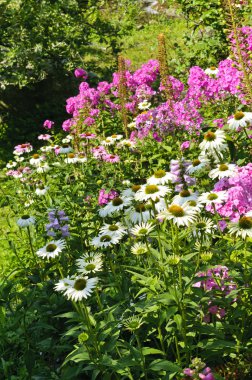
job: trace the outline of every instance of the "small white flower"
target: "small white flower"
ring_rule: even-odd
[[[123,139],[125,140],[121,140],[117,145],[118,148],[123,147],[129,148],[133,148],[136,144],[135,142],[128,139]]]
[[[209,177],[213,179],[217,178],[222,179],[220,178],[230,177],[234,177],[237,173],[237,166],[234,164],[221,164],[216,168],[214,169],[209,172]]]
[[[158,198],[162,198],[166,196],[167,194],[171,192],[171,190],[169,187],[161,185],[152,185],[148,184],[141,186],[141,188],[135,193],[135,199],[138,201],[146,201],[150,199],[154,200],[154,201]]]
[[[41,162],[42,161],[46,158],[45,157],[41,156],[38,154],[34,154],[30,160],[29,161],[31,165],[35,166],[39,166]]]
[[[17,220],[17,223],[20,228],[28,227],[29,226],[35,224],[35,218],[29,215],[23,215],[22,217]]]
[[[159,170],[153,173],[155,174],[151,177],[147,179],[147,184],[156,185],[164,185],[170,182],[174,183],[177,177],[173,174],[169,172],[165,172],[165,170]]]
[[[121,140],[123,137],[123,135],[119,134],[114,134],[109,137],[109,138],[113,140]]]
[[[145,101],[139,103],[138,106],[139,109],[142,110],[146,110],[150,108],[151,106],[151,102],[150,104],[147,100],[143,100]]]
[[[47,165],[49,164],[45,162],[41,162],[38,166],[36,170],[39,173],[43,173],[47,172],[51,169],[49,165]]]
[[[136,122],[132,121],[134,122],[132,122],[127,125],[128,129],[135,129],[136,127]]]
[[[73,150],[71,146],[67,144],[63,144],[62,147],[59,148],[59,153],[63,154],[67,153],[71,153]]]
[[[105,140],[101,141],[101,145],[107,146],[114,145],[116,141],[117,140],[110,137],[107,137]]]
[[[122,183],[124,186],[130,186],[131,182],[128,180],[123,180]]]
[[[7,163],[6,166],[8,169],[13,168],[17,166],[17,162],[13,161],[11,161]]]
[[[70,280],[72,279],[68,277],[63,279],[62,279],[56,284],[54,288],[55,290],[60,292],[64,292],[69,289],[69,287],[73,284],[73,280]]]
[[[125,215],[127,219],[129,219],[132,224],[144,222],[146,222],[153,217],[152,205],[147,205],[143,203],[140,203],[133,206],[126,210]]]
[[[235,116],[227,121],[228,127],[230,130],[235,131],[240,130],[238,129],[246,127],[251,124],[252,124],[252,112],[246,112],[238,111],[233,115]]]
[[[96,247],[101,247],[105,248],[116,244],[121,240],[122,236],[123,235],[116,235],[112,236],[107,234],[99,234],[98,236],[92,239],[91,244]]]
[[[82,263],[87,263],[91,262],[95,260],[102,261],[102,254],[99,252],[91,252],[87,253],[84,253],[80,258],[76,260],[77,264],[78,265],[82,265]]]
[[[157,215],[158,220],[159,219],[163,219],[172,220],[175,225],[179,226],[188,226],[195,221],[197,213],[196,209],[188,205],[188,203],[182,204],[184,205],[171,204],[168,208]]]
[[[219,154],[220,151],[227,149],[227,146],[224,131],[220,130],[216,130],[215,132],[211,131],[208,131],[208,132],[204,134],[204,139],[199,145],[200,149],[204,152],[209,151],[216,154],[216,150]]]
[[[15,160],[16,162],[20,162],[24,161],[24,157],[20,156],[22,157],[16,156],[15,155]]]
[[[39,257],[46,258],[54,258],[60,254],[65,247],[66,244],[64,240],[60,239],[60,240],[50,242],[43,247],[39,249],[36,253]]]
[[[127,233],[127,232],[124,226],[118,222],[116,223],[110,224],[106,224],[106,223],[100,228],[99,232],[106,235],[107,234],[111,236],[121,236]]]
[[[87,297],[91,295],[92,291],[95,287],[98,281],[98,278],[91,278],[78,276],[75,280],[72,280],[64,294],[69,299],[76,302],[80,301],[87,298]]]
[[[132,254],[136,255],[140,255],[144,254],[148,252],[148,248],[147,248],[146,244],[142,243],[135,243],[131,248],[131,250]]]
[[[198,199],[199,202],[204,204],[209,205],[217,203],[222,203],[227,200],[228,194],[226,191],[220,191],[216,192],[206,192],[201,194]]]
[[[193,193],[191,190],[182,190],[180,193],[173,198],[173,202],[174,204],[183,205],[185,202],[190,201],[196,201],[198,197],[198,192]]]
[[[134,235],[138,237],[143,237],[148,235],[155,227],[153,224],[146,222],[148,223],[142,223],[139,225],[137,225],[130,230],[130,232]]]
[[[38,187],[37,187],[35,191],[35,193],[39,196],[45,195],[47,191],[49,188],[50,187],[45,187],[42,185]]]
[[[123,210],[123,208],[127,207],[131,204],[131,200],[130,198],[122,197],[116,197],[111,201],[102,209],[99,210],[99,214],[101,217],[105,217],[113,214],[122,210]]]
[[[84,275],[91,274],[97,272],[101,270],[103,264],[101,259],[94,259],[87,262],[84,261],[86,260],[80,260],[78,261],[78,265],[77,272],[82,274]]]
[[[214,224],[211,219],[203,217],[200,217],[191,225],[192,233],[193,236],[199,239],[202,238],[205,240],[207,235],[212,233],[214,229]]]
[[[73,163],[77,163],[78,161],[78,157],[73,153],[68,153],[66,158],[64,160],[65,163],[69,164]]]
[[[186,171],[189,175],[191,174],[200,172],[208,168],[209,168],[209,160],[206,158],[203,159],[197,159],[193,160],[191,166],[190,164],[186,170]]]
[[[87,156],[86,158],[85,154],[81,153],[78,153],[77,157],[77,161],[80,163],[83,163],[87,161]]]
[[[207,75],[215,77],[218,73],[219,71],[219,69],[215,67],[209,67],[211,68],[207,68],[205,71],[205,72]]]
[[[229,231],[231,235],[235,235],[237,237],[241,237],[242,239],[246,239],[247,237],[252,238],[252,217],[248,216],[244,216],[240,218],[238,222],[236,222],[230,223],[229,227]]]

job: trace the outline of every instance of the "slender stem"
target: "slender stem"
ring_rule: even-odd
[[[143,354],[142,346],[138,335],[137,334],[136,332],[135,335],[137,342],[141,357],[142,361],[143,370],[145,379],[148,380],[147,373],[145,365],[145,358]]]

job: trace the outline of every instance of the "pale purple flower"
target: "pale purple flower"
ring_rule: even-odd
[[[52,129],[52,128],[55,123],[54,122],[49,120],[45,120],[43,124],[43,127],[47,129]]]

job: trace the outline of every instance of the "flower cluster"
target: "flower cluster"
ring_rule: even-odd
[[[54,209],[54,210],[49,211],[48,216],[50,224],[46,224],[46,229],[48,237],[49,236],[55,237],[56,236],[68,237],[70,235],[69,230],[69,225],[64,223],[70,220],[63,210],[58,210]]]

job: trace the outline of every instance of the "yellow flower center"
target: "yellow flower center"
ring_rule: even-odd
[[[39,157],[39,155],[38,154],[34,154],[33,157],[34,159],[38,159]]]
[[[148,194],[153,194],[159,191],[159,190],[158,186],[154,185],[147,185],[145,189],[145,193]]]
[[[122,204],[123,204],[123,200],[119,197],[117,197],[113,199],[112,202],[113,206],[118,206]]]
[[[218,195],[214,193],[210,193],[207,197],[208,200],[216,200],[218,197]]]
[[[167,173],[163,170],[159,170],[155,172],[154,175],[155,178],[163,178],[166,174]]]
[[[182,191],[178,194],[182,197],[189,197],[191,195],[189,191],[188,190],[184,190]]]
[[[46,247],[46,251],[48,252],[52,252],[56,250],[57,246],[54,244],[48,244]]]
[[[219,164],[219,169],[220,171],[224,171],[228,170],[228,166],[225,164],[221,164],[220,166]]]
[[[92,271],[97,267],[93,264],[92,263],[88,264],[85,266],[85,268],[87,271]]]
[[[216,136],[214,132],[208,131],[210,132],[208,132],[204,135],[204,139],[208,141],[214,141],[216,138]]]
[[[85,289],[87,284],[87,283],[86,279],[82,278],[78,279],[77,279],[74,284],[74,289],[78,291],[81,291]]]
[[[146,211],[146,209],[145,204],[141,203],[139,205],[138,203],[135,207],[135,211],[139,213]]]
[[[141,187],[140,185],[133,185],[131,188],[133,192],[137,192]]]
[[[171,205],[168,209],[168,210],[173,216],[178,217],[182,217],[186,214],[185,213],[182,207],[178,205]]]
[[[240,218],[239,223],[239,227],[243,229],[251,229],[252,227],[252,218],[250,217],[242,216],[244,217]]]
[[[241,111],[237,111],[236,113],[235,111],[234,118],[236,120],[240,120],[246,115]]]
[[[193,167],[197,166],[202,162],[198,159],[196,159],[192,161],[192,163]]]
[[[75,157],[75,154],[73,153],[69,153],[68,155],[68,159],[69,157],[70,159]]]
[[[108,229],[110,230],[108,231],[115,231],[119,229],[119,227],[117,225],[113,224],[111,225],[110,225]]]

